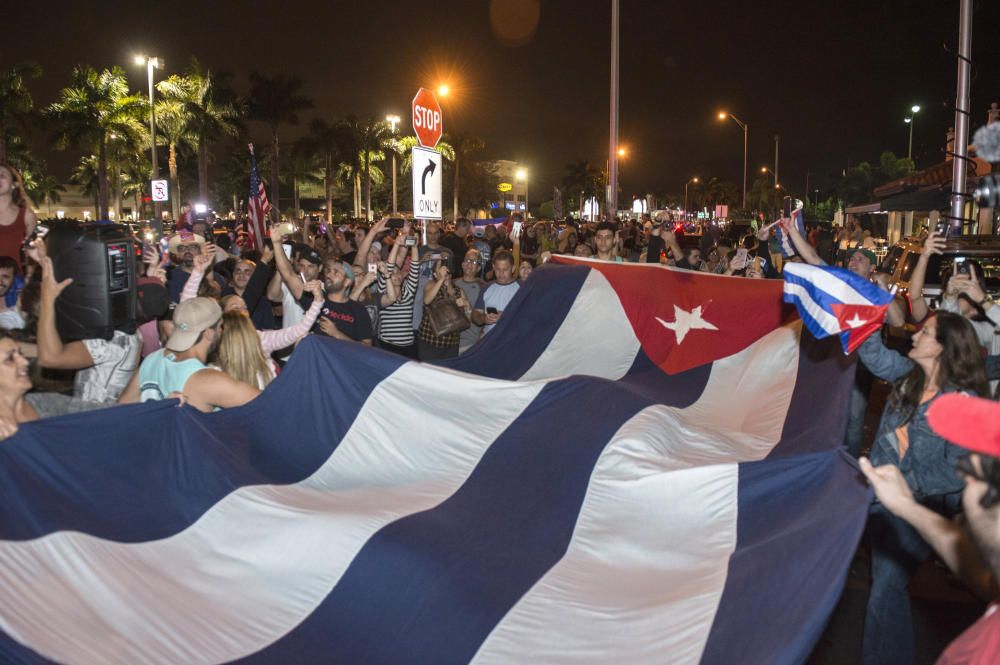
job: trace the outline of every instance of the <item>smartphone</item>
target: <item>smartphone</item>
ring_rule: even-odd
[[[377,264],[375,263],[369,263],[367,264],[368,272],[371,273],[376,273],[378,268]]]
[[[396,229],[403,228],[405,220],[402,218],[390,218],[387,223],[387,228],[392,229]]]
[[[792,204],[793,202],[791,197],[785,197],[783,200],[783,218],[790,219],[792,214]]]
[[[935,228],[935,234],[940,237],[947,238],[950,226],[948,219],[941,219],[936,223]]]
[[[958,257],[954,259],[953,266],[953,274],[960,274],[971,275],[969,263],[966,261],[966,257]]]
[[[290,235],[296,232],[295,226],[290,222],[283,222],[278,225],[281,235]]]
[[[291,260],[292,256],[293,246],[290,244],[282,243],[282,247],[287,258]]]
[[[498,312],[497,308],[493,307],[487,307],[486,310],[487,314],[498,314]]]
[[[412,247],[416,245],[416,237],[414,236],[407,236],[404,241],[404,246],[408,247]]]
[[[749,250],[744,248],[737,249],[737,250],[734,262],[735,264],[733,267],[734,270],[739,270],[744,269],[747,265],[748,260],[749,256]]]

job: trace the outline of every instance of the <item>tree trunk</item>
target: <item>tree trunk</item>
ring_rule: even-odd
[[[106,140],[103,133],[99,136],[98,173],[98,201],[99,211],[98,218],[104,220],[109,218],[108,213],[109,197],[106,147]]]
[[[458,219],[459,202],[458,204],[459,196],[459,157],[456,151],[455,157],[454,172],[453,203],[453,221]]]
[[[208,203],[208,161],[207,142],[203,137],[199,137],[198,154],[199,195],[200,200],[204,203]]]
[[[174,143],[169,143],[169,149],[168,166],[170,179],[173,192],[171,196],[171,205],[173,220],[178,220],[180,216],[180,204],[181,194],[177,167],[176,152],[176,147]]]
[[[121,223],[122,219],[121,208],[121,177],[120,168],[116,161],[113,165],[112,190],[112,197],[114,206],[115,220],[116,223]]]
[[[327,225],[332,225],[332,219],[332,156],[328,153],[326,159],[325,179],[324,186],[325,186],[326,206],[326,221]]]
[[[361,190],[360,173],[355,172],[353,181],[354,209],[354,216],[356,219],[361,217]]]
[[[277,128],[274,128],[273,133],[272,180],[271,186],[272,192],[272,210],[274,213],[274,221],[279,223],[281,218],[280,205],[279,168],[279,142],[277,132]]]
[[[369,222],[373,219],[371,208],[371,185],[370,162],[370,152],[366,150],[365,153],[365,164],[366,186],[366,202],[365,217]]]
[[[300,219],[302,216],[300,209],[300,205],[299,184],[297,178],[293,178],[293,200],[294,212],[296,219]]]

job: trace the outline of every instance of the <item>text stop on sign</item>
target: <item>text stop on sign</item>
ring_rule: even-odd
[[[421,87],[412,101],[412,122],[414,131],[421,146],[432,148],[436,146],[440,139],[443,131],[443,118],[441,108],[433,92]]]

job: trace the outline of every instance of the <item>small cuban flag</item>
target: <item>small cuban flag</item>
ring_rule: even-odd
[[[784,301],[795,304],[807,329],[818,339],[839,334],[845,355],[851,353],[869,336],[881,328],[886,311],[893,298],[892,294],[846,269],[797,263],[786,263],[784,267]]]

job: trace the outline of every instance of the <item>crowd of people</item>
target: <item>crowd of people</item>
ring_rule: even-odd
[[[45,417],[112,405],[176,397],[204,412],[246,404],[268,386],[305,336],[312,334],[379,348],[411,359],[436,360],[458,357],[495,329],[530,272],[557,254],[607,261],[657,263],[684,270],[757,279],[780,278],[783,263],[837,265],[889,289],[868,236],[859,226],[836,231],[816,226],[805,233],[789,218],[759,230],[705,223],[694,236],[684,222],[667,217],[597,222],[524,221],[519,215],[484,226],[467,219],[418,226],[412,219],[387,217],[372,224],[348,222],[336,227],[304,222],[274,224],[262,249],[240,247],[232,230],[205,220],[190,220],[165,243],[145,242],[137,282],[138,322],[115,331],[110,339],[63,340],[58,333],[56,303],[72,280],[58,281],[43,239],[30,240],[35,220],[24,204],[23,187],[15,170],[0,164],[0,436],[9,436],[23,423]],[[909,299],[895,298],[885,325],[912,328],[912,348],[905,354],[889,349],[878,334],[868,338],[857,354],[860,362],[845,429],[845,446],[860,461],[878,496],[870,511],[872,583],[865,624],[864,664],[913,663],[913,637],[907,586],[915,570],[934,551],[985,600],[996,600],[1000,560],[1000,414],[994,401],[1000,373],[1000,310],[987,295],[981,266],[944,275],[944,298],[938,310],[930,310],[921,295],[930,255],[941,252],[943,240],[930,232],[910,283]],[[1000,655],[1000,613],[992,611],[942,658],[945,663],[973,662],[955,654],[988,650]],[[872,384],[877,377],[892,385],[877,432],[864,458],[863,425]],[[51,389],[60,379],[73,378],[72,390]],[[952,519],[964,514],[967,529]]]

